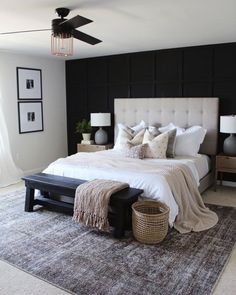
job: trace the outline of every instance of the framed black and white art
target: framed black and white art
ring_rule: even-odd
[[[42,98],[42,74],[40,69],[36,69],[28,68],[17,67],[17,88],[18,100],[41,100]]]
[[[19,132],[20,134],[25,133],[36,132],[43,131],[43,113],[42,102],[37,102],[33,101],[35,102],[18,102],[18,108],[19,128]]]

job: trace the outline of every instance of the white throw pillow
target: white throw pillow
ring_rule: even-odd
[[[166,158],[166,153],[168,141],[168,134],[166,133],[161,134],[157,136],[150,140],[147,140],[147,138],[151,138],[151,133],[147,130],[146,130],[144,135],[145,139],[143,140],[143,144],[147,143],[147,145],[145,149],[145,158],[157,158],[161,159]],[[145,136],[146,133],[146,138]]]
[[[189,128],[184,132],[183,133],[176,136],[175,155],[178,156],[195,156],[197,155],[200,148],[200,146],[204,139],[206,134],[207,130],[200,126],[194,126]]]
[[[150,133],[155,136],[159,135],[160,134],[160,130],[159,132],[158,127],[154,126],[148,126],[147,128]]]
[[[118,132],[120,129],[125,129],[126,130],[131,134],[135,133],[134,132],[134,131],[130,126],[120,123],[117,124],[118,128]]]
[[[133,138],[131,131],[126,128],[126,126],[122,124],[118,124],[118,134],[115,145],[114,144],[114,149],[116,150],[120,150],[124,149],[124,145]]]
[[[159,128],[158,130],[162,133],[175,129],[176,129],[176,135],[182,134],[185,130],[185,129],[178,126],[177,126],[171,122],[172,123],[170,123],[167,125]]]
[[[142,119],[141,122],[138,124],[134,126],[128,128],[131,128],[134,132],[136,134],[143,129],[147,127],[147,125]]]

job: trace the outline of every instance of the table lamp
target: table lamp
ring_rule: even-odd
[[[109,113],[91,113],[90,116],[91,126],[94,127],[99,127],[95,134],[95,143],[98,144],[106,144],[108,141],[108,139],[107,132],[101,128],[103,127],[112,125],[111,124],[111,114]]]
[[[232,156],[236,156],[236,115],[230,115],[228,116],[221,116],[220,119],[220,132],[223,133],[228,133],[231,135],[225,139],[223,146],[223,152],[227,155]]]

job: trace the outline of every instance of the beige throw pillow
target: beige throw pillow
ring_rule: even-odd
[[[125,128],[121,125],[118,124],[118,134],[114,148],[116,150],[120,150],[124,149],[124,145],[127,144],[128,141],[132,140],[133,136],[132,135],[129,131],[129,130]]]
[[[134,145],[137,145],[142,144],[143,138],[145,131],[145,129],[143,129],[137,133],[137,134],[132,131],[131,128],[128,127],[122,124],[118,124],[118,134],[114,148],[116,150],[121,150],[121,151],[125,149],[125,145],[129,142],[130,142]]]
[[[134,145],[138,145],[142,144],[145,131],[145,129],[143,129],[137,133],[130,141],[130,143],[132,143]]]
[[[153,140],[155,137],[148,129],[146,129],[143,137],[143,142],[141,143],[147,143]]]
[[[162,159],[166,158],[166,153],[168,141],[168,134],[166,133],[164,133],[155,137],[152,139],[151,139],[151,135],[149,131],[147,130],[146,129],[144,136],[143,144],[147,143],[147,145],[145,149],[145,158],[157,158]],[[150,140],[147,140],[148,137]]]
[[[145,132],[143,138],[143,143],[146,143],[152,140],[158,135],[160,134],[160,133],[156,127],[151,126],[149,127],[145,130]]]

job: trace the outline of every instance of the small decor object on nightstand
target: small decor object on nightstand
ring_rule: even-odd
[[[90,141],[92,129],[90,121],[88,121],[85,119],[83,119],[83,120],[76,123],[76,133],[81,133],[83,138],[83,140],[88,142]]]
[[[225,139],[223,147],[223,153],[224,151],[225,155],[232,156],[236,156],[236,115],[231,115],[229,116],[221,116],[220,119],[220,132],[223,133],[230,133],[230,136]]]
[[[107,132],[101,128],[103,127],[112,125],[111,124],[111,117],[110,113],[91,113],[91,126],[95,127],[99,127],[99,129],[95,134],[95,143],[98,144],[106,144],[108,141],[108,139]]]
[[[93,145],[94,144],[94,140],[81,140],[81,144],[88,145]]]

